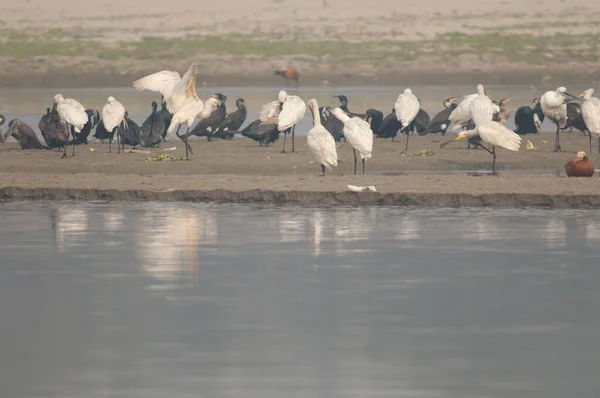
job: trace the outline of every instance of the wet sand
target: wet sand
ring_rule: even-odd
[[[76,148],[76,156],[61,161],[58,151],[21,151],[13,141],[0,145],[0,197],[8,199],[147,200],[182,201],[207,201],[318,204],[373,204],[439,206],[527,206],[589,208],[600,208],[600,182],[596,176],[590,179],[566,178],[563,165],[579,150],[587,150],[587,139],[580,132],[563,133],[561,143],[565,153],[551,153],[554,136],[550,133],[526,137],[539,149],[534,152],[525,151],[523,146],[520,152],[498,151],[498,176],[472,175],[470,171],[488,171],[491,167],[491,157],[483,150],[467,150],[465,141],[457,142],[440,151],[439,144],[449,137],[431,136],[410,136],[409,154],[402,154],[404,136],[397,142],[376,138],[373,157],[367,164],[367,175],[352,176],[352,152],[349,144],[339,143],[340,165],[324,177],[318,176],[319,168],[308,151],[305,137],[296,137],[296,153],[281,154],[282,139],[274,146],[264,147],[244,138],[227,141],[191,140],[196,156],[189,161],[143,162],[150,155],[141,153],[107,153],[107,144],[94,143]],[[356,193],[348,191],[348,184],[363,186],[374,185],[378,193]],[[177,146],[176,155],[185,154],[182,142],[171,139],[163,147]],[[416,156],[422,149],[435,152],[430,156]],[[589,156],[596,166],[600,158],[595,152]],[[88,148],[97,148],[99,152],[91,152]],[[152,149],[152,153],[160,153],[161,149]]]

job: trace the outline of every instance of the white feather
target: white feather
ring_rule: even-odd
[[[318,104],[316,99],[311,99],[308,103],[312,106],[313,116],[313,127],[309,130],[307,138],[307,145],[313,154],[318,163],[329,169],[338,164],[336,145],[332,135],[325,129],[321,123]]]
[[[473,130],[480,136],[482,140],[489,144],[513,151],[518,151],[520,147],[522,139],[519,135],[498,122],[491,121],[487,123],[479,125]]]
[[[123,120],[125,116],[125,108],[120,102],[115,100],[111,97],[114,101],[108,103],[103,106],[102,111],[102,119],[105,127],[108,132],[112,132]]]
[[[537,113],[534,113],[533,117],[534,125],[536,129],[536,130],[539,134],[539,131],[541,127],[542,123]]]
[[[453,130],[467,126],[471,118],[470,113],[470,107],[473,100],[478,97],[478,94],[470,94],[472,95],[465,96],[455,109],[450,113],[448,120],[454,125]]]
[[[306,110],[306,105],[303,100],[299,97],[295,96],[287,96],[286,100],[283,104],[282,109],[279,115],[278,120],[278,130],[282,132],[290,128],[304,118]]]
[[[265,122],[270,119],[278,117],[280,113],[281,109],[281,103],[277,100],[264,104],[259,114],[259,118],[261,122]]]
[[[563,128],[566,126],[567,116],[567,110],[565,102],[564,104],[565,96],[557,91],[548,91],[541,97],[540,102],[544,115],[551,120],[561,128]]]
[[[55,97],[56,109],[61,119],[67,123],[73,126],[75,131],[80,133],[82,128],[88,121],[88,116],[85,111],[85,107],[77,101],[71,98],[65,98],[58,93]]]
[[[489,97],[485,94],[484,88],[480,83],[477,87],[478,93],[476,97],[472,100],[469,108],[470,118],[475,125],[482,125],[492,121],[495,112],[499,112],[499,107],[492,102]]]
[[[359,118],[351,118],[343,112],[340,108],[336,108],[333,112],[334,116],[344,124],[344,128],[343,130],[344,136],[351,146],[360,153],[361,159],[366,159],[371,158],[373,145],[373,133],[370,127],[370,124],[364,120]]]
[[[169,71],[161,71],[144,77],[134,82],[133,87],[139,91],[143,90],[158,91],[164,96],[168,110],[172,113],[176,113],[184,104],[187,98],[193,97],[197,98],[195,90],[196,74],[196,64],[192,63],[182,78],[177,72]]]
[[[585,123],[588,129],[591,133],[596,135],[600,135],[600,98],[592,97],[588,99],[586,98],[581,106],[581,109]]]
[[[407,88],[403,93],[399,95],[396,102],[394,107],[397,119],[401,122],[403,128],[407,127],[413,120],[417,114],[420,108],[419,102],[416,96],[412,94],[411,90]]]

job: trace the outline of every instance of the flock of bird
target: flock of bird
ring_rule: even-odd
[[[8,132],[2,138],[13,136],[23,149],[40,149],[57,148],[62,150],[62,158],[67,157],[67,146],[72,145],[74,157],[75,145],[86,143],[91,131],[95,128],[94,138],[109,141],[109,153],[116,133],[118,152],[126,145],[158,146],[168,133],[174,133],[185,143],[186,157],[194,153],[187,140],[191,136],[230,139],[237,133],[267,146],[279,139],[280,134],[284,135],[283,150],[284,154],[288,134],[291,135],[291,152],[295,151],[295,126],[305,116],[307,104],[313,116],[313,126],[308,133],[307,144],[321,168],[321,175],[338,164],[336,142],[343,138],[353,147],[355,175],[359,156],[365,174],[365,163],[372,155],[374,137],[394,139],[399,132],[406,135],[405,152],[408,148],[410,134],[416,132],[421,135],[461,130],[454,138],[441,144],[442,149],[451,142],[466,139],[469,146],[480,147],[492,156],[492,173],[496,171],[496,147],[518,152],[524,134],[539,134],[542,123],[546,117],[556,125],[555,152],[561,151],[560,130],[576,127],[589,135],[589,150],[592,151],[592,136],[600,136],[600,100],[593,96],[594,90],[590,88],[577,97],[562,87],[545,93],[530,106],[520,107],[515,114],[515,131],[505,127],[510,111],[507,106],[511,97],[495,102],[487,96],[483,85],[479,84],[476,93],[461,98],[451,97],[443,101],[444,108],[432,118],[420,107],[420,101],[408,87],[399,95],[391,112],[386,116],[379,110],[369,109],[363,114],[350,112],[347,97],[339,94],[340,107],[320,107],[316,99],[305,100],[280,90],[277,99],[263,105],[258,118],[241,130],[247,116],[245,101],[241,98],[236,101],[237,111],[227,113],[225,105],[227,97],[219,92],[204,101],[197,96],[195,88],[198,68],[194,62],[183,75],[172,71],[161,71],[141,78],[133,83],[134,89],[158,92],[162,95],[161,110],[156,102],[152,102],[152,112],[140,127],[129,118],[124,106],[111,95],[100,112],[94,109],[87,109],[76,100],[57,93],[53,99],[53,107],[46,110],[38,125],[47,145],[42,145],[32,128],[18,119],[10,120]],[[584,154],[579,153],[575,162],[589,161]],[[179,134],[182,126],[186,127],[185,133]],[[0,125],[5,121],[0,114]],[[600,153],[600,137],[597,148]]]

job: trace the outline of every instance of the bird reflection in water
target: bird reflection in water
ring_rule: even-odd
[[[88,216],[85,210],[76,208],[63,206],[53,210],[50,215],[52,228],[54,232],[55,242],[55,249],[59,252],[63,252],[81,243],[86,237],[88,229]]]
[[[196,287],[198,283],[198,245],[209,245],[216,244],[218,236],[216,218],[205,210],[190,207],[168,209],[162,213],[149,212],[144,215],[136,236],[137,254],[141,259],[143,270],[156,279],[156,284],[151,288],[159,290],[169,290],[176,286],[180,287],[190,281]],[[148,231],[153,231],[149,235]]]

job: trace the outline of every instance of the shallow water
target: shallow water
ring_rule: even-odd
[[[34,89],[18,89],[11,88],[0,91],[0,111],[7,119],[20,118],[29,124],[37,131],[39,119],[47,107],[51,107],[53,95],[60,91],[67,97],[77,98],[85,107],[101,110],[108,96],[113,95],[123,103],[130,113],[130,117],[140,125],[151,112],[150,101],[160,102],[160,95],[152,92],[137,92],[131,88]],[[300,95],[303,99],[316,98],[320,105],[338,106],[339,102],[331,96],[341,94],[348,96],[350,111],[361,112],[373,107],[387,114],[393,109],[397,97],[403,91],[404,86],[393,87],[303,87],[298,90],[290,89],[290,93]],[[277,98],[278,89],[258,87],[218,87],[214,88],[198,87],[197,92],[200,99],[205,99],[215,92],[223,93],[228,96],[227,107],[229,111],[235,110],[235,100],[242,96],[246,101],[249,113],[246,123],[255,120],[262,105]],[[432,119],[443,108],[442,101],[451,96],[465,96],[476,92],[475,86],[464,86],[416,86],[411,89],[420,99],[422,108],[427,111]],[[510,104],[513,114],[519,106],[531,104],[533,98],[541,96],[546,90],[537,86],[486,86],[486,92],[493,100],[514,97]],[[312,126],[312,121],[308,110],[305,118],[296,128],[297,135],[305,135]],[[555,131],[552,123],[546,120],[542,128],[548,131]],[[569,87],[573,92],[579,93],[587,87]],[[510,128],[514,128],[514,121],[512,116],[506,125]]]
[[[600,330],[600,269],[597,258],[600,241],[600,213],[593,211],[491,210],[484,209],[314,208],[149,203],[139,204],[105,204],[14,202],[1,204],[0,331],[0,395],[4,397],[345,397],[595,397],[599,396],[600,345],[596,344]]]

